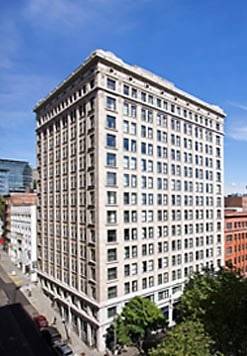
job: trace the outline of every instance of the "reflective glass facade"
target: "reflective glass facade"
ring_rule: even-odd
[[[28,162],[0,159],[0,195],[4,195],[13,192],[24,192],[31,187],[32,179],[32,170]]]

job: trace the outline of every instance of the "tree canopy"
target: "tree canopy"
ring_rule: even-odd
[[[215,343],[215,350],[218,350],[226,356],[240,356],[247,355],[247,280],[242,277],[237,273],[231,270],[224,270],[222,269],[217,272],[208,271],[202,274],[195,274],[188,283],[182,296],[181,301],[180,308],[183,320],[191,319],[200,321],[203,325],[206,331]]]
[[[117,342],[121,345],[132,345],[138,348],[139,352],[143,352],[143,346],[144,340],[150,337],[152,331],[156,331],[160,329],[164,329],[167,325],[166,320],[162,312],[153,302],[146,298],[140,297],[133,297],[124,307],[121,313],[117,318],[115,324],[117,336]]]
[[[151,356],[211,356],[210,349],[213,343],[211,339],[205,334],[204,328],[201,322],[191,320],[187,320],[178,324],[167,332],[164,340],[157,348],[152,350],[149,354]]]

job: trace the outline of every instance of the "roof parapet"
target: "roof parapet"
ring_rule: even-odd
[[[131,65],[125,62],[120,58],[110,51],[106,51],[102,49],[96,49],[70,74],[51,91],[49,92],[47,96],[42,99],[38,101],[33,110],[35,111],[51,96],[82,69],[84,66],[96,57],[101,58],[120,66],[149,80],[157,83],[161,86],[163,86],[169,90],[173,91],[181,96],[186,97],[190,100],[197,103],[207,107],[212,110],[216,112],[220,115],[225,117],[226,115],[223,109],[216,105],[208,103],[178,88],[171,82],[155,74],[150,71],[136,65]]]

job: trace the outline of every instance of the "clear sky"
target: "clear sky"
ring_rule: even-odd
[[[32,111],[34,104],[67,75],[91,52],[97,48],[110,50],[131,64],[137,64],[154,72],[175,83],[175,85],[209,102],[220,105],[228,115],[225,132],[225,192],[244,191],[247,183],[247,2],[243,0],[234,1],[230,0],[7,0],[0,3],[0,158],[26,159],[35,165],[35,117]]]

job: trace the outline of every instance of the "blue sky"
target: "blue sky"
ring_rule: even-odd
[[[236,4],[229,0],[65,0],[12,0],[1,1],[0,10],[0,157],[29,160],[35,166],[35,117],[32,111],[34,104],[67,75],[94,49],[101,48],[112,51],[131,64],[137,64],[154,72],[173,82],[179,87],[209,102],[219,104],[227,112],[225,143],[225,192],[244,191],[247,181],[247,63],[247,1],[239,0]]]

